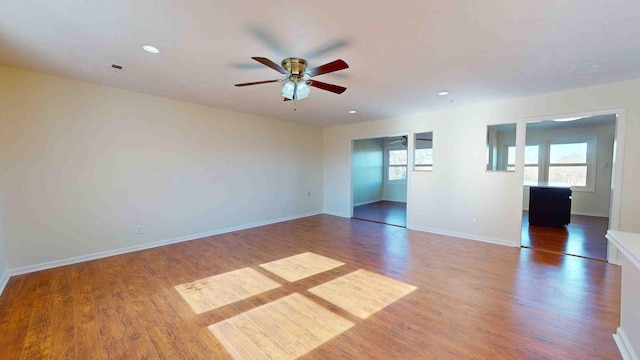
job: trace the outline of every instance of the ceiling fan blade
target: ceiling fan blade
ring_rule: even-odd
[[[404,141],[399,139],[398,140],[394,140],[389,142],[389,145],[391,145],[395,144],[399,142],[400,142]]]
[[[281,66],[266,58],[262,57],[252,57],[252,59],[261,63],[264,65],[269,67],[283,74],[288,74],[286,70],[281,67]]]
[[[425,139],[421,138],[417,138],[416,140],[425,141],[432,141],[432,139],[423,138]]]
[[[240,87],[254,85],[269,83],[278,82],[283,80],[278,79],[276,80],[270,80],[254,82],[245,83],[235,84],[235,86]]]
[[[332,92],[338,94],[342,94],[347,89],[344,87],[340,86],[326,83],[314,80],[310,80],[307,82],[309,86],[311,86],[324,90]]]
[[[341,59],[334,61],[306,71],[306,74],[312,77],[345,69],[349,67],[347,63]]]

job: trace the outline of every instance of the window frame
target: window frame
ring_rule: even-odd
[[[394,144],[385,146],[384,156],[385,176],[385,183],[390,184],[399,184],[406,183],[407,181],[409,169],[409,155],[408,146],[398,145]],[[406,156],[407,162],[403,165],[390,165],[390,152],[395,150],[401,150],[406,152]],[[390,179],[390,169],[393,167],[404,167],[406,170],[406,175],[404,179]]]
[[[597,137],[590,137],[588,138],[558,139],[547,142],[547,150],[544,174],[545,178],[549,181],[550,168],[557,166],[557,167],[586,166],[586,186],[572,186],[572,190],[583,192],[595,192],[595,181],[597,157]],[[585,163],[551,163],[550,156],[551,145],[576,144],[578,143],[586,143],[587,146]]]
[[[412,171],[423,172],[432,172],[434,164],[434,157],[433,159],[434,152],[433,145],[434,135],[433,131],[423,131],[412,134],[413,145],[412,167]],[[431,150],[431,163],[421,164],[417,164],[417,152],[421,150]],[[420,146],[417,139],[420,135],[421,136],[431,137],[431,142],[430,147],[424,147]]]
[[[572,191],[583,192],[595,192],[595,187],[597,167],[597,152],[598,136],[565,137],[548,140],[541,143],[529,143],[524,146],[539,146],[538,159],[538,182],[549,182],[549,166],[555,166],[550,164],[550,151],[551,145],[555,145],[581,143],[587,143],[587,156],[586,160],[587,172],[587,186],[572,186]],[[569,164],[558,163],[556,166],[583,166],[583,163]],[[523,166],[536,166],[532,164]]]

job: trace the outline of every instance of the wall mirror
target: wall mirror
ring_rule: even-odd
[[[433,132],[423,132],[414,134],[414,170],[419,171],[433,171]]]
[[[515,155],[516,127],[516,123],[511,124],[489,125],[487,128],[487,171],[515,171]]]

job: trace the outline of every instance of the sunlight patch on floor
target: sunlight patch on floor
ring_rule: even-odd
[[[377,274],[361,269],[310,289],[309,292],[335,305],[360,318],[365,319],[371,315],[396,301],[414,291],[417,287]]]
[[[280,284],[250,268],[241,269],[175,286],[175,288],[183,298],[197,314],[212,310],[235,302],[256,295],[263,293],[281,286]]]
[[[353,323],[326,309],[298,293],[293,294],[222,321],[208,327],[215,337],[219,340],[234,359],[295,359],[335,337],[353,326]]]
[[[338,267],[345,264],[330,258],[309,252],[308,252],[259,265],[263,268],[290,282],[294,282]]]

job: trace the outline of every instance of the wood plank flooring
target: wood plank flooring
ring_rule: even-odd
[[[259,265],[264,269],[290,282],[294,282],[332,269],[344,265],[344,263],[313,253],[308,252],[300,254]]]
[[[528,222],[528,212],[524,210],[522,224],[522,235],[521,242],[522,246],[528,247],[533,249],[547,251],[562,254],[566,254],[607,261],[607,242],[605,235],[608,227],[609,218],[578,215],[571,215],[571,223],[563,228],[554,228],[538,226],[530,226]]]
[[[403,228],[324,215],[306,218],[13,277],[0,298],[0,352],[2,359],[225,359],[232,357],[208,327],[293,294],[298,294],[354,325],[301,356],[308,359],[620,359],[611,335],[619,324],[620,268],[603,262],[527,249],[505,247],[409,230]],[[361,269],[385,276],[416,286],[415,290],[365,319],[361,319],[311,293],[309,289]],[[278,288],[199,314],[195,313],[174,286],[244,268],[250,268],[280,284]],[[312,252],[345,263],[338,267],[291,284],[263,269],[258,265],[305,252]]]
[[[381,201],[373,203],[354,207],[353,218],[355,219],[364,220],[398,226],[406,227],[407,216],[406,215],[406,203],[389,201]]]
[[[339,307],[360,318],[365,319],[415,290],[416,287],[390,278],[361,269],[351,273],[309,289],[309,292]]]

